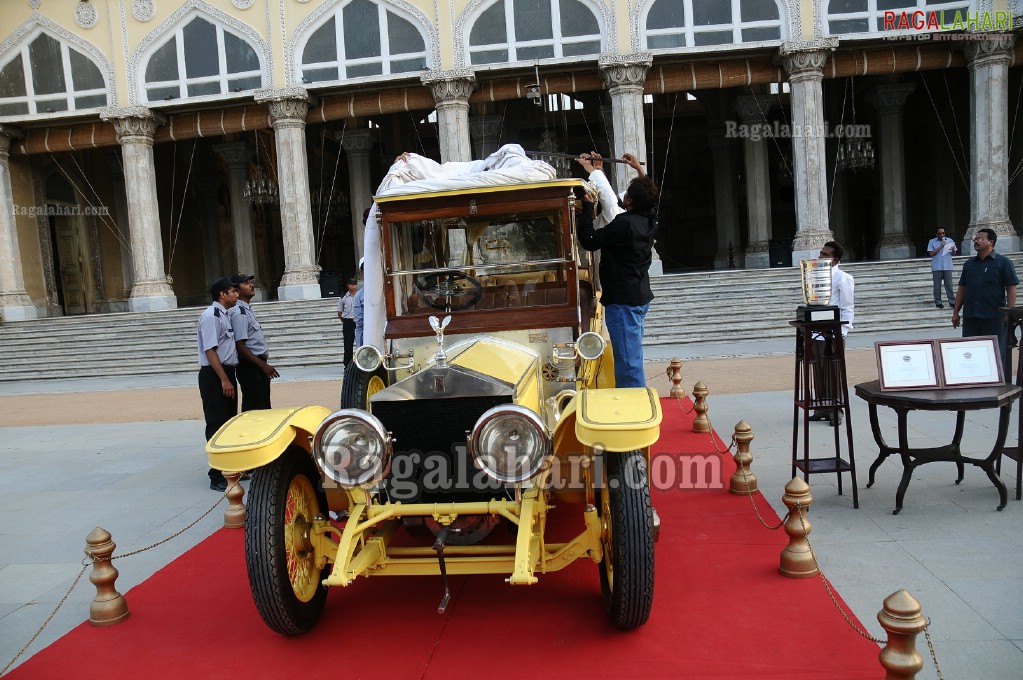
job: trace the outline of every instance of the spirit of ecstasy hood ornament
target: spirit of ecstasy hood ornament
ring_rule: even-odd
[[[433,358],[437,366],[442,367],[447,366],[447,359],[443,345],[443,339],[444,331],[451,319],[450,315],[444,317],[443,321],[439,321],[438,317],[430,315],[429,322],[436,335],[438,345],[437,352]]]

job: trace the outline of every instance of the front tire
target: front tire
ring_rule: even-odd
[[[354,408],[369,411],[369,398],[387,387],[387,371],[381,366],[371,373],[363,372],[354,361],[349,364],[344,373],[342,386],[340,408]]]
[[[256,607],[264,621],[275,632],[286,635],[299,635],[311,629],[319,619],[325,603],[327,590],[321,583],[329,567],[317,568],[315,552],[308,537],[314,516],[326,514],[326,499],[319,487],[319,476],[309,455],[301,448],[293,446],[253,477],[250,488],[246,524],[246,561],[249,580]]]
[[[611,622],[619,628],[627,630],[636,628],[647,622],[652,607],[654,584],[654,542],[652,506],[645,458],[639,450],[625,453],[603,453],[603,486],[599,490],[599,511],[603,557],[599,566],[601,587],[604,606]]]

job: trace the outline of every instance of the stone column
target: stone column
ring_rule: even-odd
[[[144,312],[177,308],[177,304],[166,269],[158,207],[153,147],[153,137],[157,127],[165,122],[165,117],[144,107],[132,107],[123,109],[106,109],[100,116],[114,125],[122,151],[134,277],[128,308],[130,312]]]
[[[256,294],[253,300],[260,301],[266,299],[265,290],[261,283],[262,279],[259,271],[253,220],[251,206],[244,198],[244,190],[248,177],[248,173],[253,150],[246,141],[213,145],[213,149],[226,163],[228,170],[228,185],[237,272],[255,276]],[[215,230],[220,227],[214,211],[212,222],[203,224],[204,230],[209,226]]]
[[[880,136],[879,159],[881,167],[881,188],[883,231],[875,256],[880,260],[905,259],[915,256],[915,247],[907,235],[905,213],[905,168],[903,124],[903,112],[906,99],[915,88],[914,83],[877,85],[868,91],[867,100],[878,111],[880,122]]]
[[[459,69],[450,71],[429,72],[421,76],[421,83],[430,89],[436,104],[441,162],[456,161],[470,161],[472,154],[468,121],[469,97],[476,87],[475,73],[470,69]]]
[[[474,116],[469,119],[469,124],[474,154],[476,159],[484,159],[492,153],[497,150],[503,125],[504,116],[494,115],[487,115],[483,116]]]
[[[741,250],[741,240],[739,232],[735,178],[735,165],[733,161],[734,140],[724,136],[724,128],[717,127],[712,129],[708,136],[709,145],[711,150],[714,178],[715,213],[717,234],[717,249],[714,262],[714,269],[728,269],[731,245],[732,265],[736,268],[742,268],[744,260]]]
[[[16,321],[37,318],[38,313],[26,291],[14,209],[13,191],[9,163],[9,151],[12,140],[21,137],[22,133],[17,128],[0,124],[0,314],[1,320]]]
[[[824,64],[838,43],[837,38],[820,38],[810,43],[785,43],[779,53],[782,64],[789,75],[793,146],[793,166],[797,229],[793,244],[793,266],[803,259],[816,258],[823,244],[832,238],[828,220],[825,138],[826,131],[823,113],[822,81]]]
[[[117,236],[119,244],[123,290],[122,294],[124,301],[129,300],[134,279],[132,265],[132,253],[130,241],[130,231],[126,192],[124,174],[120,159],[115,152],[110,152],[106,157],[108,167],[111,174],[114,195],[116,218]],[[127,311],[127,301],[123,308],[117,311]]]
[[[285,269],[278,291],[278,300],[312,299],[321,297],[318,279],[320,269],[315,260],[315,242],[312,221],[305,134],[306,118],[311,99],[304,88],[296,87],[280,90],[260,90],[255,97],[256,101],[266,105],[275,136]]]
[[[353,129],[337,135],[345,152],[349,179],[349,199],[352,229],[354,237],[356,259],[364,255],[364,226],[362,222],[363,213],[372,203],[373,189],[371,181],[368,156],[379,134],[373,129]]]
[[[614,143],[613,156],[619,158],[626,152],[631,153],[644,162],[647,157],[645,137],[645,121],[643,113],[643,89],[646,73],[652,64],[652,56],[648,53],[636,53],[628,55],[602,56],[598,62],[601,77],[611,97],[612,124]],[[625,191],[632,179],[636,178],[636,172],[622,163],[616,170],[614,177],[616,192],[620,194]],[[652,276],[663,275],[663,266],[655,249],[649,272]]]
[[[1019,251],[1019,238],[1008,216],[1008,67],[1012,60],[1015,35],[1006,34],[997,39],[987,39],[965,42],[964,47],[970,78],[971,147],[970,152],[970,224],[961,249],[962,254],[973,254],[972,238],[978,228],[992,228],[998,236],[996,249],[1001,252]]]
[[[750,133],[743,138],[744,163],[749,240],[745,252],[745,268],[770,268],[769,244],[772,233],[772,216],[768,141],[764,136]],[[736,97],[735,108],[748,131],[768,124],[766,116],[771,107],[770,100],[749,95]]]

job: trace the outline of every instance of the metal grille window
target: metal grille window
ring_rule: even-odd
[[[658,0],[650,6],[644,21],[646,45],[648,49],[667,49],[685,47],[732,44],[781,40],[781,12],[776,0]]]
[[[331,14],[310,33],[298,50],[302,56],[299,76],[304,83],[342,80],[351,78],[421,71],[428,66],[425,37],[412,22],[370,0],[353,0]]]
[[[601,53],[601,30],[597,17],[589,6],[577,0],[496,0],[480,13],[470,29],[468,51],[470,64],[485,64],[590,55]]]
[[[970,9],[971,4],[970,0],[954,0],[950,1],[934,0],[831,0],[828,6],[826,18],[829,34],[834,35],[857,33],[885,33],[884,20],[886,11],[900,15],[904,12],[911,15],[915,11],[946,13],[947,21],[951,21],[956,10],[965,12]]]
[[[21,44],[0,68],[0,116],[22,115],[91,109],[107,105],[106,84],[99,68],[90,58],[56,38],[43,31]]]
[[[145,64],[144,100],[151,102],[255,90],[262,86],[262,68],[255,49],[244,39],[219,25],[200,17],[196,17],[175,30],[170,37],[152,52]]]

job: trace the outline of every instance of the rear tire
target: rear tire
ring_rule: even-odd
[[[282,635],[299,635],[311,629],[320,618],[328,591],[321,583],[329,571],[329,566],[317,570],[315,553],[308,540],[309,528],[316,515],[326,515],[326,497],[320,488],[318,472],[307,452],[293,445],[271,463],[260,468],[259,474],[253,477],[249,492],[245,539],[247,571],[256,608],[268,627]]]
[[[652,607],[654,584],[654,550],[653,517],[646,461],[640,450],[624,453],[603,453],[603,487],[597,490],[603,558],[599,566],[601,587],[604,606],[611,622],[619,628],[627,630],[636,628],[647,622]]]
[[[364,372],[353,361],[349,364],[344,373],[341,394],[340,408],[354,408],[369,411],[369,398],[380,391],[387,387],[387,371],[381,366],[371,373]]]

